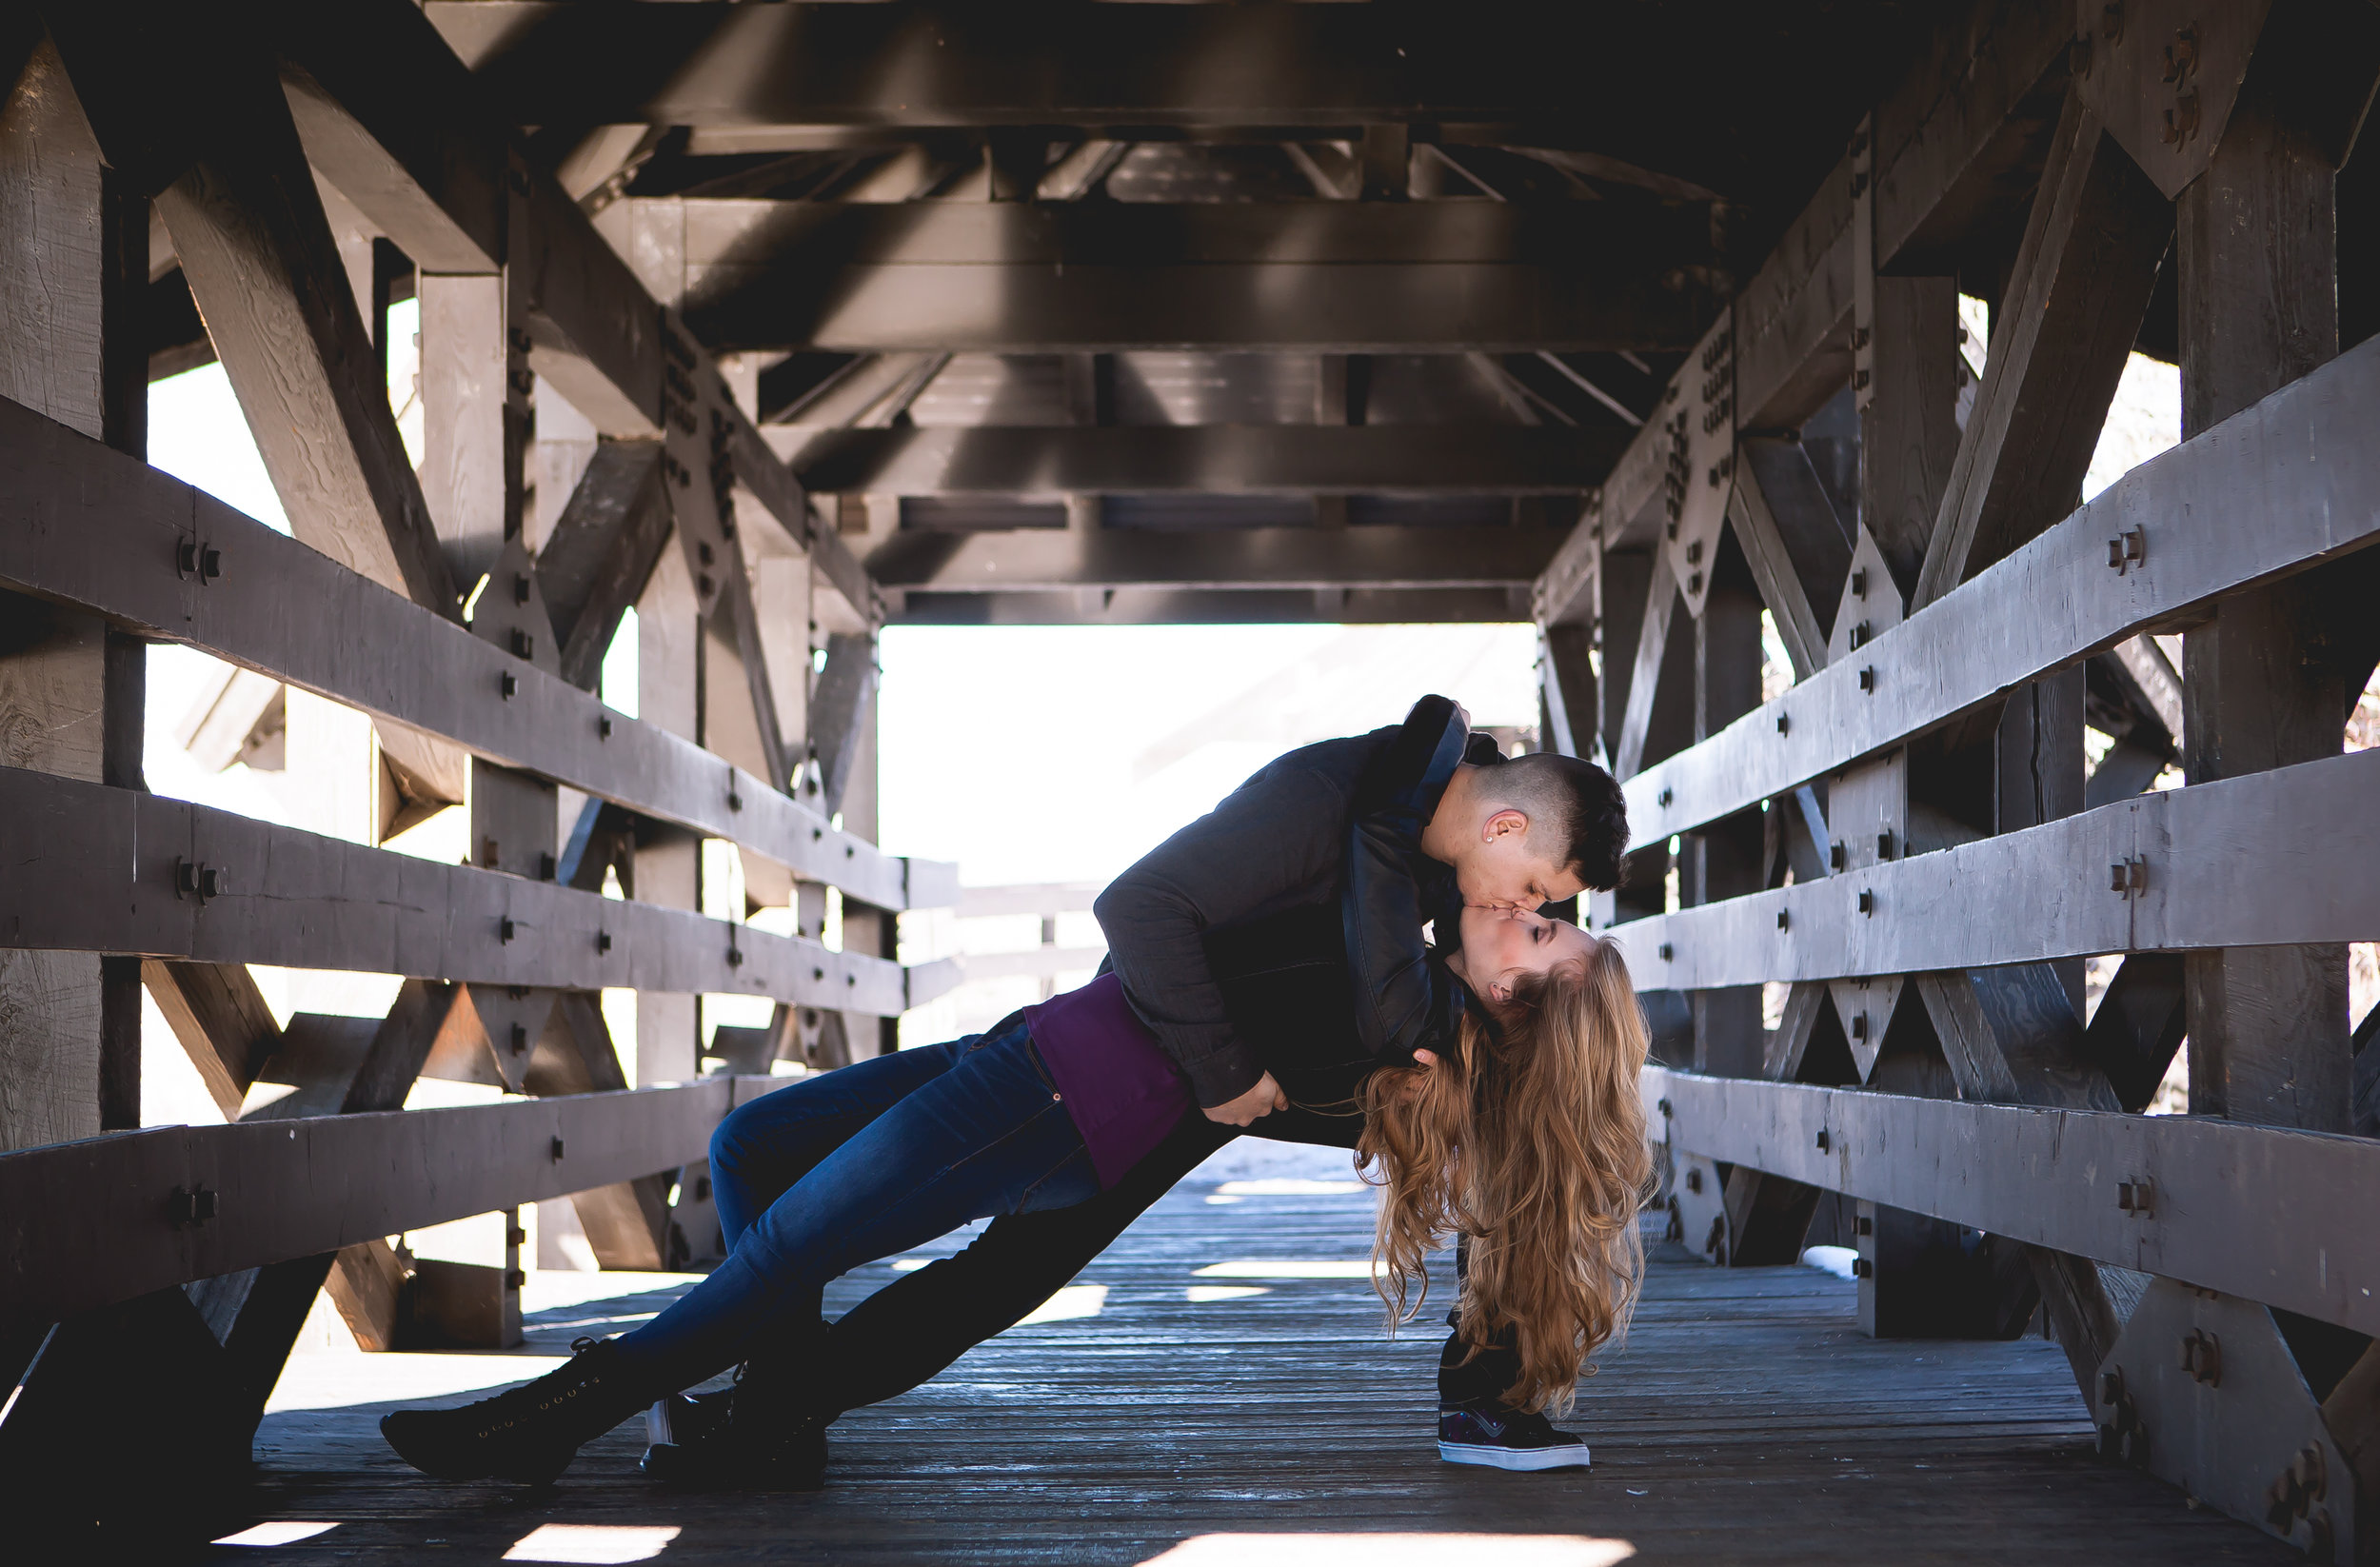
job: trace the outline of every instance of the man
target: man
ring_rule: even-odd
[[[905,1392],[1032,1311],[1110,1243],[1141,1211],[1243,1128],[1286,1141],[1353,1147],[1360,1118],[1293,1107],[1341,1103],[1369,1070],[1447,1032],[1423,969],[1425,920],[1450,941],[1460,904],[1532,909],[1616,883],[1627,836],[1623,795],[1607,773],[1580,760],[1546,754],[1505,760],[1451,700],[1426,696],[1401,724],[1286,753],[1118,878],[1094,905],[1128,1001],[1188,1080],[1201,1114],[1186,1118],[1114,1188],[1074,1208],[998,1219],[963,1252],[897,1279],[835,1323],[751,1361],[734,1400],[741,1439],[700,1406],[666,1400],[655,1410],[650,1472],[800,1483],[824,1463],[823,1426],[844,1411]],[[1583,1448],[1535,1414],[1497,1407],[1494,1393],[1515,1379],[1508,1345],[1473,1354],[1454,1337],[1440,1364],[1441,1454],[1453,1460],[1533,1468],[1582,1461]]]

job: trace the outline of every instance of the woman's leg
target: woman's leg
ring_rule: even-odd
[[[825,1281],[859,1264],[938,1237],[970,1219],[1072,1205],[1095,1196],[1099,1186],[1087,1152],[1021,1024],[1000,1035],[973,1040],[949,1068],[904,1097],[820,1160],[744,1229],[727,1261],[652,1321],[617,1340],[625,1363],[661,1389],[688,1386],[739,1360],[773,1324],[816,1299]]]
[[[708,1153],[714,1199],[727,1247],[732,1249],[751,1221],[826,1156],[897,1102],[962,1060],[974,1036],[955,1041],[876,1057],[771,1091],[731,1112],[713,1133]]]

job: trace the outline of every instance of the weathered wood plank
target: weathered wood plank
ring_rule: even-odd
[[[0,890],[0,944],[12,949],[96,952],[369,972],[473,982],[770,996],[785,1002],[897,1014],[907,1006],[900,965],[703,917],[490,871],[429,862],[153,796],[15,769],[0,769],[0,840],[12,872]]]
[[[0,1220],[10,1240],[0,1266],[0,1318],[53,1321],[179,1282],[331,1251],[343,1246],[649,1173],[700,1156],[714,1126],[735,1104],[783,1083],[772,1079],[711,1079],[686,1085],[455,1108],[359,1114],[201,1127],[169,1127],[0,1156],[9,1200]],[[172,1193],[213,1192],[214,1217],[176,1224]]]
[[[2271,1304],[2366,1332],[2380,1324],[2380,1257],[2360,1242],[2362,1198],[2380,1179],[2380,1141],[2203,1120],[1995,1104],[1692,1075],[1656,1066],[1646,1069],[1641,1087],[1649,1114],[1674,1147],[2024,1241]],[[2119,1207],[2117,1185],[2147,1183],[2149,1210]],[[2271,1193],[2303,1193],[2305,1200],[2276,1214]]]

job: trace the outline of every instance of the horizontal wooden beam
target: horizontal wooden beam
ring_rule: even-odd
[[[1727,281],[1710,203],[1514,205],[1483,202],[1102,203],[832,203],[667,199],[640,204],[669,208],[671,232],[684,231],[687,322],[707,343],[738,348],[965,349],[1155,346],[1658,350],[1692,345],[1716,309]]]
[[[2380,401],[2380,340],[2370,341],[2195,438],[2140,466],[2065,520],[1896,626],[1700,744],[1626,781],[1630,818],[1643,841],[1682,832],[1750,807],[1980,707],[2019,685],[2147,631],[2198,618],[2214,600],[2380,541],[2380,453],[2366,437]]]
[[[686,303],[688,324],[707,344],[737,350],[1039,352],[1140,348],[1361,352],[1681,351],[1693,346],[1724,305],[1707,281],[1682,271],[1597,266],[1591,252],[1584,265],[1305,263],[1091,265],[942,263],[717,268]]]
[[[21,769],[0,768],[0,860],[10,870],[0,888],[0,947],[87,952],[386,974],[470,983],[763,996],[793,1004],[898,1015],[909,1005],[901,964],[679,910],[331,839],[176,800]]]
[[[408,255],[444,254],[466,271],[514,268],[529,304],[530,365],[606,435],[645,438],[690,416],[698,428],[717,430],[732,459],[735,476],[811,558],[820,574],[863,628],[881,622],[883,605],[833,528],[817,524],[792,476],[770,459],[750,422],[728,394],[706,347],[695,346],[689,366],[673,366],[663,308],[562,186],[526,155],[506,123],[488,109],[486,94],[415,7],[391,0],[325,9],[281,0],[268,7],[291,107],[310,161]],[[694,395],[672,399],[673,385]]]
[[[934,266],[1106,268],[1359,265],[1385,268],[1440,266],[1557,267],[1589,273],[1723,266],[1724,254],[1715,224],[1724,220],[1724,205],[1706,202],[1583,202],[1519,204],[1468,200],[1385,202],[858,202],[665,197],[630,199],[629,210],[658,208],[679,216],[692,299],[707,298],[757,269],[823,275],[850,267]]]
[[[767,426],[762,433],[813,492],[905,495],[1101,493],[1492,495],[1581,492],[1601,482],[1626,441],[1626,430],[1584,430],[1556,426],[922,426],[834,430],[796,426]]]
[[[188,644],[384,718],[454,741],[492,762],[528,771],[693,831],[727,839],[810,880],[836,885],[880,908],[913,907],[912,868],[691,742],[612,711],[597,699],[164,473],[0,398],[0,585],[97,612],[138,634]]]
[[[1291,624],[1506,624],[1527,619],[1526,592],[1519,588],[1295,588],[1093,587],[1022,591],[891,591],[896,602],[888,624],[925,625],[1231,625]]]
[[[1263,527],[1196,531],[1139,529],[1023,529],[951,534],[903,528],[869,553],[868,569],[887,589],[1006,590],[1191,586],[1206,589],[1300,587],[1432,588],[1471,587],[1523,589],[1543,565],[1560,537],[1551,529],[1510,527],[1433,527],[1380,525],[1339,528]]]
[[[2370,1334],[2380,1332],[2380,1249],[2369,1245],[2370,1193],[2380,1189],[2380,1140],[2311,1133],[2192,1117],[2162,1117],[1970,1102],[1688,1074],[1652,1066],[1639,1080],[1650,1124],[1679,1153],[1690,1153],[2064,1252],[2241,1297]]]
[[[49,1323],[173,1285],[374,1240],[402,1232],[627,1180],[700,1160],[714,1128],[733,1107],[786,1083],[783,1078],[715,1078],[683,1085],[460,1107],[149,1129],[0,1155],[0,1323]]]
[[[2380,935],[2380,751],[2366,751],[2139,797],[1973,843],[1612,926],[1640,989],[1683,990],[1989,966],[2102,954],[2368,941]]]

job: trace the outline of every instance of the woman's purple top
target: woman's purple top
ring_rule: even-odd
[[[1194,1107],[1189,1084],[1126,1001],[1120,980],[1110,972],[1079,988],[1023,1011],[1031,1035],[1087,1148],[1102,1190],[1111,1188]]]

